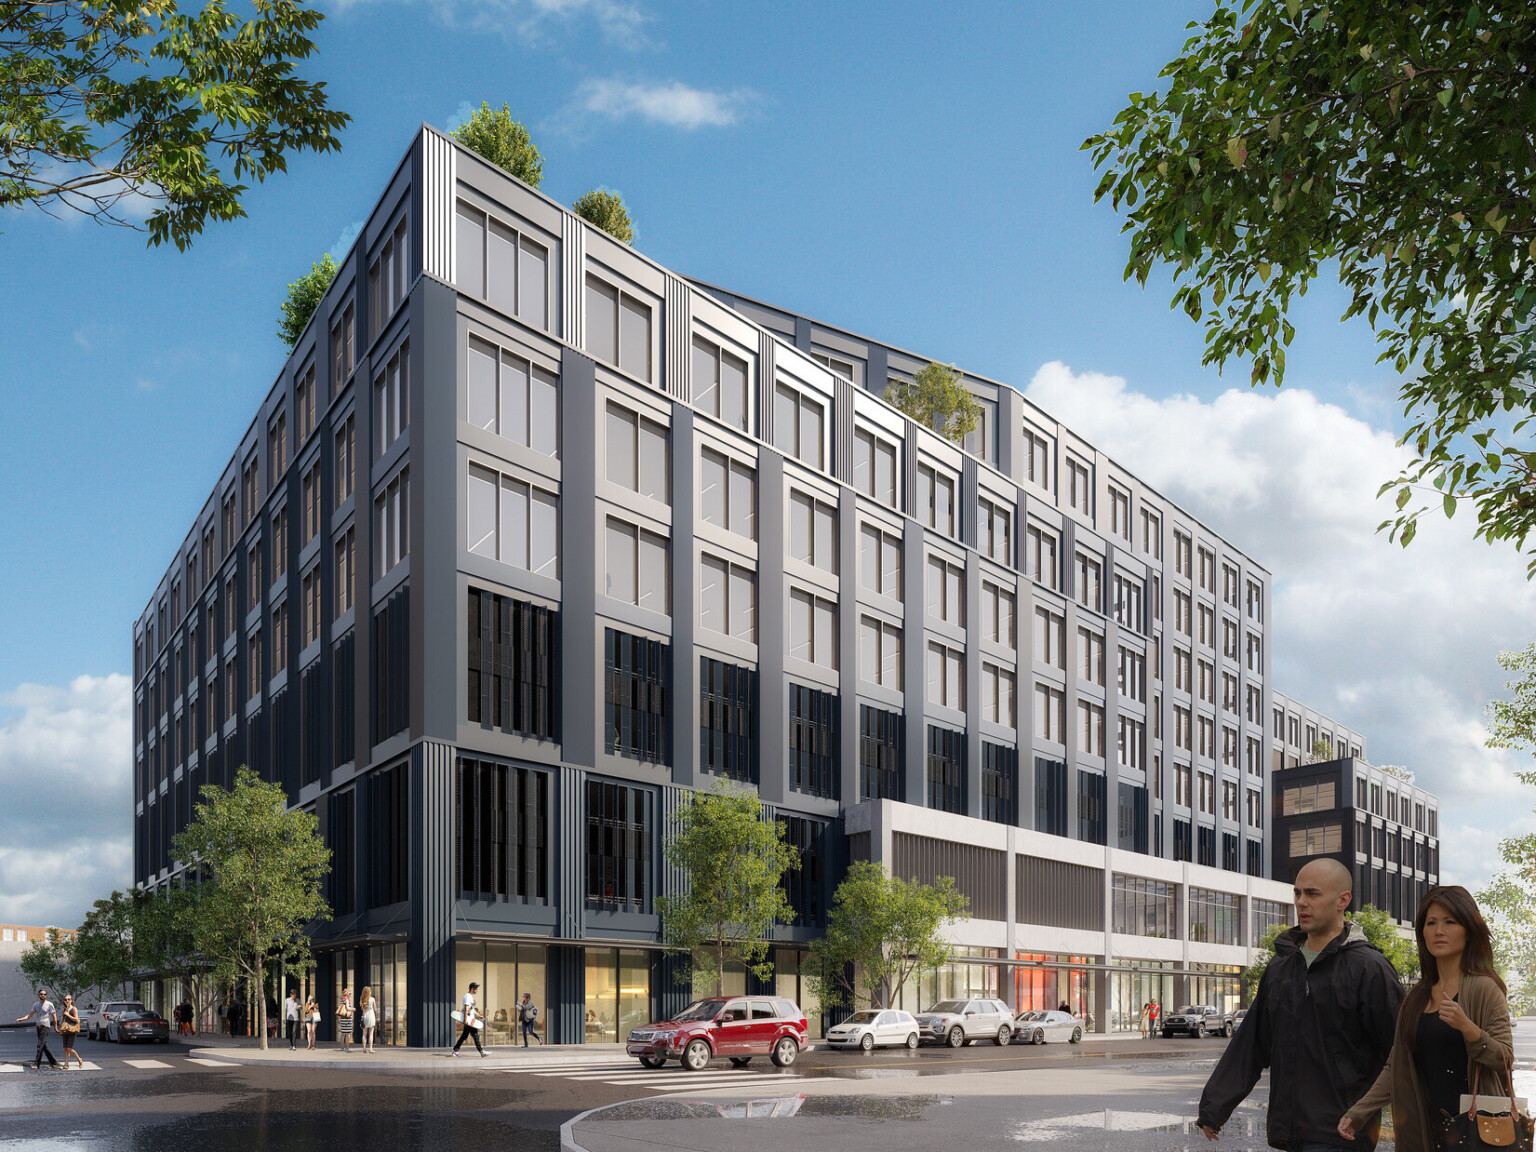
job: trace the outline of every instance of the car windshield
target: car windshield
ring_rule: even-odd
[[[965,1001],[946,1000],[937,1003],[929,1009],[929,1014],[957,1014],[963,1011]]]
[[[672,1019],[680,1022],[713,1020],[720,1012],[727,1002],[719,999],[697,1001],[691,1004],[683,1011],[673,1016]]]
[[[1045,1013],[1038,1011],[1022,1012],[1018,1017],[1019,1020],[1033,1022],[1045,1019]]]
[[[863,1010],[853,1014],[844,1021],[845,1024],[865,1024],[874,1023],[880,1013],[874,1010]]]
[[[1186,1005],[1178,1009],[1179,1013],[1184,1014],[1189,1014],[1194,1013],[1200,1010],[1195,1006]]]

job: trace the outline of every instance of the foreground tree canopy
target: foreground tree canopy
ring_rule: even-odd
[[[297,79],[293,65],[314,53],[309,37],[324,16],[291,0],[252,0],[253,17],[247,21],[229,12],[221,0],[211,0],[200,10],[185,11],[173,0],[0,0],[0,115],[5,143],[0,148],[0,207],[36,205],[49,212],[78,211],[103,222],[137,227],[138,201],[156,205],[144,221],[151,246],[171,241],[184,250],[209,219],[231,220],[245,215],[240,199],[251,181],[285,170],[292,152],[340,150],[336,135],[350,117],[329,107],[324,83]]]
[[[1160,264],[1174,269],[1173,305],[1205,325],[1207,365],[1248,357],[1254,384],[1284,379],[1286,348],[1295,333],[1286,310],[1321,272],[1336,273],[1351,297],[1345,318],[1361,315],[1376,329],[1384,361],[1405,376],[1401,389],[1415,461],[1383,490],[1396,492],[1396,515],[1381,526],[1406,545],[1426,508],[1476,507],[1479,536],[1523,546],[1536,520],[1536,451],[1527,430],[1533,403],[1531,310],[1536,301],[1536,215],[1532,201],[1536,153],[1536,8],[1519,0],[1390,4],[1371,0],[1222,0],[1160,75],[1159,91],[1133,94],[1109,130],[1084,142],[1103,174],[1095,195],[1126,211],[1131,253],[1125,275],[1143,284]]]

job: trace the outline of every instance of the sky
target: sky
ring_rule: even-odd
[[[291,154],[286,171],[245,194],[246,219],[211,226],[187,253],[146,247],[143,234],[27,211],[0,212],[0,789],[0,923],[75,923],[93,898],[130,881],[131,627],[285,358],[275,330],[286,286],[328,250],[342,255],[422,122],[451,129],[482,101],[509,105],[544,154],[544,191],[567,204],[598,185],[620,192],[636,221],[638,249],[673,269],[1014,385],[1273,571],[1275,686],[1365,734],[1373,762],[1407,764],[1442,800],[1442,877],[1476,886],[1496,867],[1499,836],[1536,828],[1532,794],[1513,779],[1526,757],[1483,747],[1486,702],[1504,692],[1496,655],[1536,636],[1536,599],[1517,554],[1473,541],[1468,517],[1427,524],[1405,552],[1374,531],[1388,513],[1374,493],[1402,467],[1397,385],[1363,322],[1341,325],[1342,292],[1319,284],[1290,316],[1298,329],[1284,389],[1249,390],[1247,365],[1203,369],[1201,328],[1168,308],[1168,283],[1125,284],[1122,219],[1092,196],[1096,178],[1081,141],[1108,125],[1132,91],[1148,90],[1211,2],[725,4],[608,0],[316,0],[326,17],[302,76],[326,81],[331,104],[353,116],[337,155]]]

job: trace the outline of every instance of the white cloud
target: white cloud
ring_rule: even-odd
[[[363,222],[358,219],[345,226],[327,253],[338,263],[343,259],[361,233]]]
[[[1522,647],[1536,635],[1536,594],[1515,551],[1476,542],[1466,512],[1449,522],[1437,513],[1426,517],[1412,546],[1403,550],[1375,530],[1391,509],[1375,497],[1381,483],[1396,476],[1408,455],[1390,435],[1301,389],[1261,392],[1233,389],[1209,401],[1186,395],[1157,399],[1131,391],[1122,378],[1075,372],[1057,361],[1040,368],[1026,391],[1030,398],[1273,572],[1272,654],[1276,687],[1365,734],[1372,761],[1406,764],[1443,802],[1442,875],[1475,886],[1495,867],[1497,837],[1536,827],[1530,813],[1536,794],[1513,779],[1520,757],[1484,747],[1486,701],[1503,695],[1506,675],[1494,660],[1500,650]]]
[[[424,0],[426,4],[447,26],[500,33],[517,38],[526,45],[540,46],[551,38],[557,27],[565,28],[584,20],[591,20],[605,40],[627,48],[638,48],[647,43],[643,30],[650,18],[640,5],[626,0]],[[333,0],[333,6],[339,13],[366,4],[370,0]]]
[[[63,688],[27,684],[0,696],[0,792],[6,799],[0,810],[0,922],[74,927],[94,900],[131,883],[132,834],[131,795],[131,684],[127,676],[79,677]]]
[[[701,127],[725,127],[736,124],[757,99],[750,89],[741,88],[728,92],[714,92],[693,88],[678,81],[662,83],[638,83],[609,78],[588,80],[579,87],[574,97],[574,110],[579,113],[599,115],[615,120],[638,118],[644,121],[692,131]]]

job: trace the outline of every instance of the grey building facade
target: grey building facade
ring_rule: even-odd
[[[659,944],[655,897],[681,883],[661,852],[666,825],[685,794],[723,777],[751,786],[803,855],[788,885],[797,916],[775,939],[773,989],[810,1007],[802,961],[849,859],[874,859],[911,878],[955,877],[972,902],[953,964],[901,991],[906,1005],[973,988],[1028,1006],[1069,999],[1105,1028],[1130,1027],[1144,999],[1233,999],[1247,947],[1289,892],[1270,878],[1269,572],[1004,384],[966,375],[986,420],[962,448],[911,422],[878,395],[928,359],[675,275],[429,129],[421,130],[135,626],[135,881],[154,887],[178,875],[169,847],[204,784],[227,784],[246,763],[315,813],[333,853],[330,922],[317,928],[319,995],[369,983],[384,1006],[385,1043],[441,1044],[457,988],[480,981],[496,1041],[516,994],[534,992],[556,1041],[611,1040],[687,998]]]

